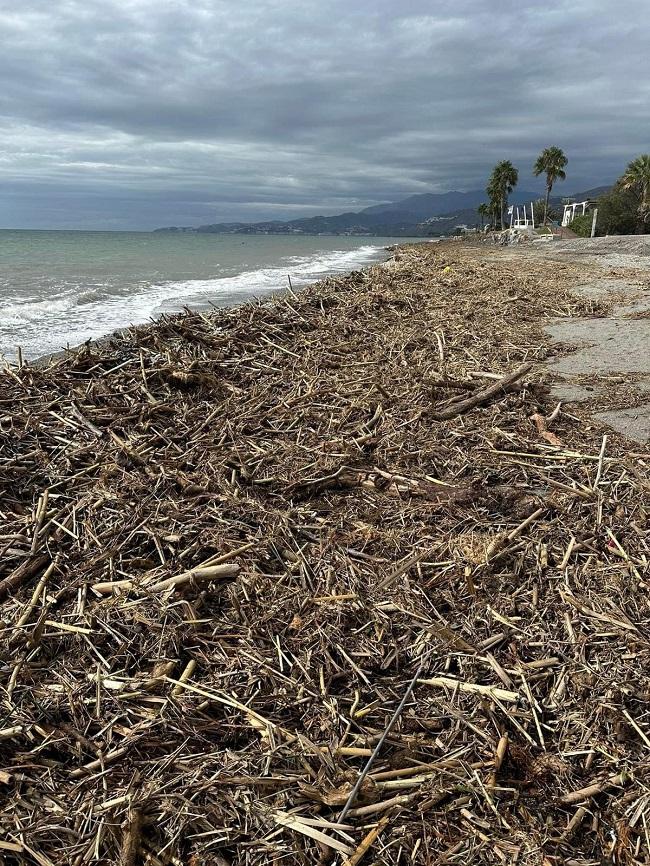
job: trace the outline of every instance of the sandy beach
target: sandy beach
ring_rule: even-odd
[[[506,248],[456,242],[401,247],[388,263],[235,309],[170,316],[39,365],[0,371],[0,564],[2,716],[0,720],[0,850],[8,863],[236,866],[286,863],[390,866],[455,862],[541,864],[642,863],[649,858],[646,818],[650,777],[648,546],[648,269],[647,240],[607,238]]]

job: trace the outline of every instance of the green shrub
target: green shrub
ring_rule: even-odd
[[[569,224],[568,228],[580,237],[590,237],[592,224],[593,214],[591,213],[586,213],[586,214],[575,217],[573,221]]]
[[[600,197],[597,203],[598,209],[597,234],[600,236],[610,234],[634,234],[637,226],[637,212],[638,202],[633,193],[614,187],[609,193]]]

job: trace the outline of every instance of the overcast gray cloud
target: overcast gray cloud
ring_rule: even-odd
[[[570,157],[567,192],[613,180],[636,154],[650,150],[650,29],[647,3],[640,0],[548,0],[544,3],[508,0],[401,1],[371,0],[87,0],[0,0],[0,226],[38,227],[148,228],[162,225],[335,213],[419,192],[481,188],[494,161],[509,157],[520,167],[522,187],[540,188],[529,167],[542,146],[560,144]]]

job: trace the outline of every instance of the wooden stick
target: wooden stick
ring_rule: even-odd
[[[179,696],[183,691],[183,686],[191,677],[196,667],[196,659],[190,659],[179,678],[179,683],[173,687],[171,692],[173,696]]]
[[[582,822],[587,813],[587,808],[580,806],[559,838],[559,842],[566,842],[572,837],[576,830]]]
[[[563,805],[569,805],[577,803],[583,800],[590,799],[612,788],[624,786],[630,779],[629,774],[623,772],[581,789],[569,793],[559,798],[559,802]]]
[[[398,806],[407,805],[418,792],[413,793],[397,795],[387,800],[381,801],[353,809],[348,812],[348,817],[363,817]]]
[[[32,557],[38,552],[39,542],[39,534],[46,514],[49,495],[49,491],[46,489],[39,499],[33,533],[31,548]]]
[[[228,563],[201,568],[187,571],[180,575],[163,580],[150,585],[146,588],[154,592],[172,590],[184,585],[195,580],[208,581],[236,577],[240,570],[240,566],[236,564]]]
[[[16,623],[15,628],[20,628],[28,621],[30,616],[43,592],[46,584],[53,572],[56,564],[52,562],[41,577],[37,585],[29,602],[23,611],[20,617]]]
[[[603,469],[604,459],[607,445],[608,437],[604,433],[598,459],[597,470],[596,475],[593,486],[593,490],[595,491],[599,485]]]
[[[391,816],[383,816],[374,828],[369,831],[355,851],[350,857],[343,861],[343,866],[357,866],[376,840],[380,833],[384,830],[391,820]]]
[[[494,766],[488,782],[488,788],[495,788],[498,773],[506,756],[509,740],[507,732],[506,734],[502,735],[498,743],[495,753]]]
[[[378,588],[381,590],[385,589],[393,583],[414,565],[424,558],[426,551],[419,551],[404,561],[388,576],[380,583]]]
[[[3,601],[9,595],[17,589],[25,582],[35,575],[44,565],[50,561],[50,556],[47,554],[41,554],[35,557],[31,557],[24,562],[19,566],[9,575],[0,582],[0,601]]]
[[[519,367],[511,373],[503,377],[493,384],[448,408],[433,414],[434,419],[439,421],[451,419],[489,401],[494,397],[503,394],[508,386],[516,382],[528,373],[533,366],[532,362],[527,362]]]
[[[71,771],[70,775],[74,778],[79,778],[86,774],[100,769],[105,765],[113,762],[124,756],[128,752],[128,747],[118,747],[99,758],[90,762],[83,766]]]
[[[193,581],[209,581],[222,578],[236,577],[240,569],[239,565],[230,563],[189,570],[179,575],[149,584],[138,585],[135,580],[128,579],[115,581],[100,582],[92,585],[93,591],[101,595],[109,595],[115,592],[136,589],[142,592],[162,592],[175,589]]]
[[[495,698],[510,703],[517,703],[521,697],[518,692],[507,690],[493,686],[488,686],[479,684],[463,682],[449,677],[440,676],[428,679],[419,680],[421,684],[444,688]]]
[[[495,538],[490,544],[486,552],[486,561],[493,557],[494,554],[498,552],[505,553],[504,547],[513,541],[532,523],[546,511],[545,506],[537,509],[511,531],[504,536],[500,535]]]
[[[130,813],[128,821],[124,832],[120,854],[119,866],[136,866],[136,859],[141,843],[142,817],[142,813],[138,808],[133,808]]]

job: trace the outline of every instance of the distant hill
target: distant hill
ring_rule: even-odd
[[[559,201],[563,198],[570,198],[577,201],[593,200],[611,191],[613,184],[600,186],[584,191],[574,193],[569,196],[558,197]]]
[[[433,216],[447,215],[459,211],[475,210],[477,206],[486,200],[486,194],[482,189],[466,192],[455,191],[439,194],[421,194],[411,196],[398,202],[374,206],[364,209],[361,214],[402,219],[408,218],[423,221]],[[510,198],[512,204],[522,204],[539,197],[539,193],[515,190]]]
[[[185,232],[231,234],[281,234],[421,237],[442,235],[452,232],[457,225],[473,225],[478,222],[476,207],[487,199],[483,190],[475,190],[467,192],[428,193],[410,196],[396,202],[374,205],[358,212],[349,212],[332,216],[318,216],[285,221],[267,221],[252,223],[217,223],[196,227],[169,227],[154,230],[158,232]],[[515,190],[509,199],[511,204],[525,204],[541,197],[541,192]],[[594,198],[611,187],[600,187],[571,196],[575,199]],[[559,204],[562,198],[553,196],[552,202]]]

